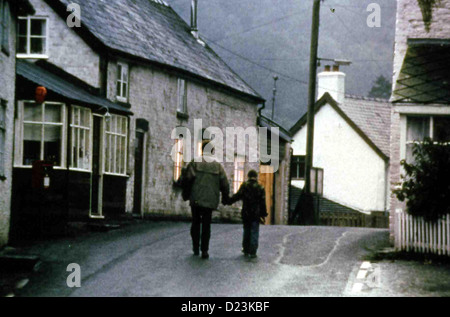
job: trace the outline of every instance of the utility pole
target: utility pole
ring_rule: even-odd
[[[317,67],[318,44],[319,32],[320,8],[320,0],[314,0],[313,6],[312,29],[311,37],[310,60],[309,88],[308,93],[308,101],[307,124],[307,139],[305,165],[305,193],[310,195],[311,191],[310,189],[311,181],[311,170],[313,166],[313,155],[314,133],[314,111],[316,100],[316,89]]]
[[[274,119],[275,104],[277,89],[276,85],[278,78],[279,80],[278,76],[275,76],[273,77],[274,81],[273,95],[272,104],[272,114],[271,118],[273,122]]]
[[[315,209],[314,202],[314,198],[311,192],[311,172],[313,165],[313,153],[314,131],[314,114],[316,91],[317,61],[319,29],[320,9],[320,0],[314,0],[313,7],[312,28],[311,37],[310,60],[309,88],[308,93],[307,131],[306,157],[305,160],[305,186],[301,197],[296,207],[296,212],[300,224],[307,225],[314,225],[318,224],[318,215]]]

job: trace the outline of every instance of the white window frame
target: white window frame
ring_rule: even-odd
[[[120,95],[117,95],[117,86],[116,87],[116,99],[121,102],[128,102],[129,94],[129,77],[130,79],[129,65],[125,63],[121,62],[117,62],[117,78],[116,83],[119,87],[120,93]],[[127,81],[122,80],[123,76],[123,72],[125,68],[127,73],[126,80]],[[127,85],[126,86],[125,93],[123,90],[123,84]],[[119,75],[119,66],[121,71]]]
[[[188,92],[187,85],[187,81],[184,79],[178,78],[177,85],[177,113],[186,114],[187,114],[187,90]]]
[[[7,101],[2,99],[0,101],[0,119],[3,118],[3,120],[0,120],[0,137],[3,141],[0,145],[0,177],[4,177],[5,175],[5,169],[6,161],[5,163],[6,150],[6,146],[7,124]]]
[[[236,154],[234,162],[233,181],[233,193],[237,193],[241,185],[244,183],[245,179],[245,160],[246,162],[245,156],[241,156],[237,155]],[[242,175],[239,174],[242,173]]]
[[[50,39],[49,32],[49,18],[42,16],[28,16],[26,17],[18,17],[18,20],[27,20],[27,46],[26,44],[27,52],[25,53],[17,53],[16,56],[18,58],[22,58],[45,59],[49,58],[49,43]],[[46,26],[46,36],[31,36],[31,20],[45,20]],[[31,37],[38,38],[45,38],[45,51],[41,54],[31,54]],[[17,37],[19,37],[19,29],[17,26]],[[19,43],[19,40],[16,41]]]
[[[70,129],[71,147],[69,152],[70,158],[70,170],[74,171],[85,172],[92,172],[93,146],[93,128],[92,130],[93,122],[93,117],[91,109],[83,107],[72,105],[71,112],[70,125]],[[82,150],[84,147],[84,151],[89,151],[88,160],[89,160],[87,168],[74,167],[74,154],[73,152],[74,148],[74,144],[80,144],[81,134],[82,131],[84,131],[85,135],[88,139],[88,149],[81,145]],[[78,125],[74,123],[75,117],[75,112],[79,112],[80,123],[81,121],[81,116],[82,111],[88,111],[89,115],[89,126],[83,126],[79,123]],[[79,152],[78,150],[75,156],[79,162]],[[75,143],[75,138],[77,139],[77,143]]]
[[[32,124],[41,125],[43,130],[47,126],[60,126],[62,130],[61,137],[61,165],[54,166],[54,169],[66,169],[66,143],[67,137],[66,104],[59,102],[45,102],[38,106],[44,107],[42,112],[42,122],[24,121],[24,105],[28,103],[36,104],[36,102],[32,100],[22,100],[18,102],[18,115],[16,119],[15,132],[15,149],[14,167],[21,168],[32,168],[32,165],[24,165],[23,162],[24,129],[24,124]],[[61,123],[45,123],[43,120],[45,117],[45,105],[61,105]],[[41,143],[40,156],[40,160],[44,159],[43,141]],[[44,137],[43,133],[42,137]]]
[[[105,148],[104,158],[103,173],[107,175],[120,176],[127,176],[128,139],[128,117],[114,114],[111,114],[111,116],[105,124],[103,140],[104,140],[104,150]],[[117,123],[120,118],[122,124],[125,120],[125,133],[117,130]],[[120,155],[119,162],[119,167],[117,167],[117,156]],[[115,130],[111,129],[114,124]],[[121,167],[120,168],[122,162],[123,166],[123,171]],[[124,150],[125,151],[121,152],[122,146]],[[107,168],[107,163],[109,164],[108,169]]]
[[[175,139],[175,151],[176,149],[173,171],[173,179],[175,182],[178,181],[181,175],[182,170],[184,163],[184,139],[182,138],[177,138],[179,139]]]

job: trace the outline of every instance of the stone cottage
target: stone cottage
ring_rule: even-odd
[[[197,33],[195,17],[189,26],[164,1],[144,0],[122,0],[112,1],[80,0],[74,8],[69,0],[30,0],[36,11],[35,15],[19,17],[22,28],[17,58],[21,59],[18,84],[21,88],[18,97],[18,116],[16,121],[15,188],[17,222],[30,225],[29,215],[23,214],[24,202],[19,197],[26,191],[31,198],[42,189],[45,197],[42,208],[47,214],[45,223],[60,218],[62,224],[66,219],[119,217],[129,213],[142,217],[190,217],[190,211],[187,203],[182,200],[180,191],[175,185],[185,160],[188,141],[173,133],[176,128],[186,128],[191,132],[190,147],[193,154],[203,138],[210,137],[208,127],[218,127],[224,134],[227,127],[257,128],[258,106],[265,101],[220,59]],[[248,170],[259,167],[258,161],[250,158],[250,147],[242,156],[233,146],[232,154],[224,164],[233,189],[238,188]],[[221,207],[214,217],[227,220],[237,219],[239,215],[236,207]],[[47,86],[48,94],[43,104],[35,104],[33,96],[36,86]],[[43,130],[39,140],[31,128]],[[197,4],[193,0],[193,17],[197,16]],[[38,176],[49,178],[50,186],[41,181]],[[26,185],[30,178],[38,180],[36,184]],[[47,107],[50,118],[45,116]]]

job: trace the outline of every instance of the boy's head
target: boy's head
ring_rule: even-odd
[[[258,175],[258,173],[254,170],[250,170],[248,173],[248,178],[251,179],[257,179]]]

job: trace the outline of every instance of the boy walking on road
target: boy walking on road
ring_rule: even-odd
[[[254,170],[248,172],[248,180],[241,185],[238,192],[230,198],[227,203],[232,204],[240,200],[243,200],[242,216],[243,222],[243,254],[252,258],[256,258],[259,236],[259,227],[260,221],[264,222],[264,218],[268,215],[266,209],[265,192],[264,187],[257,182],[258,173]]]

